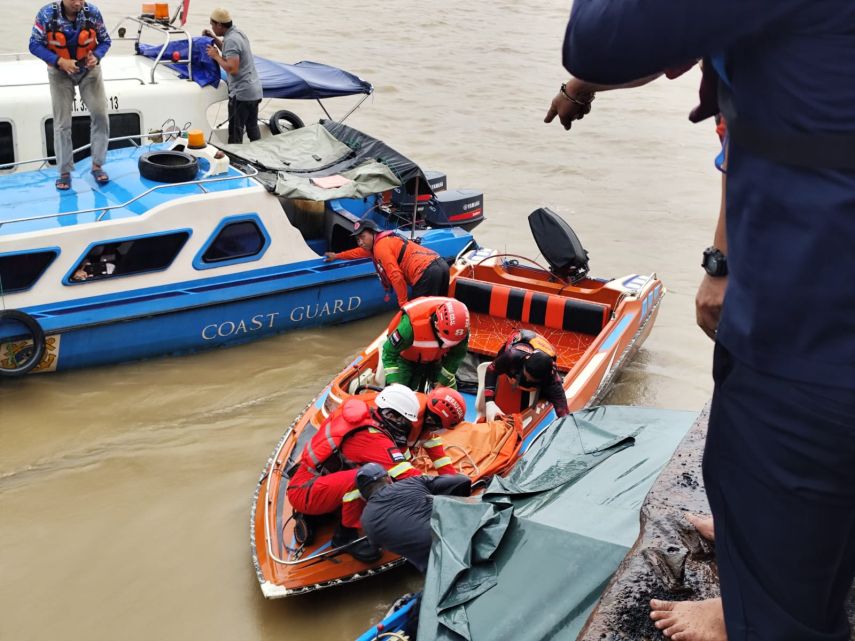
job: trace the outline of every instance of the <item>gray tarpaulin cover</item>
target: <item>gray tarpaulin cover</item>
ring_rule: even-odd
[[[495,478],[481,499],[436,498],[431,523],[435,537],[425,584],[418,631],[418,639],[445,641],[466,639],[474,641],[575,639],[604,588],[639,533],[639,511],[646,494],[694,420],[697,413],[617,406],[606,406],[578,412],[554,422],[527,450],[508,478]]]
[[[355,157],[354,150],[339,140],[322,125],[314,124],[253,142],[240,144],[217,144],[226,152],[252,163],[261,168],[278,172],[275,193],[285,197],[324,201],[336,198],[360,198],[400,186],[401,182],[387,165],[367,157]],[[312,183],[311,178],[330,175],[340,175],[349,180],[344,186],[329,189],[319,187]]]

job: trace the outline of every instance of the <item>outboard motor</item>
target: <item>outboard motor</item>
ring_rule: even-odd
[[[484,220],[483,203],[483,193],[475,190],[447,190],[447,178],[444,173],[427,170],[424,174],[428,182],[427,188],[420,180],[418,202],[416,207],[416,195],[411,191],[414,187],[414,181],[392,190],[391,204],[400,217],[406,220],[412,217],[412,213],[415,209],[419,221],[433,227],[449,227],[458,226],[469,231]]]
[[[530,228],[537,246],[549,265],[551,273],[560,278],[575,283],[585,277],[589,271],[588,260],[588,253],[582,246],[577,236],[570,226],[559,215],[547,208],[539,208],[531,213],[528,218]]]

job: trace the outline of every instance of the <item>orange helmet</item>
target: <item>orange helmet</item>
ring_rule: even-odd
[[[436,307],[434,326],[439,337],[445,346],[453,346],[463,341],[469,335],[470,319],[469,312],[465,304],[455,299],[449,299]]]
[[[444,429],[452,429],[459,423],[464,420],[466,412],[466,404],[462,395],[454,389],[447,387],[437,387],[429,392],[427,396],[426,411],[430,412],[438,419],[440,427]]]

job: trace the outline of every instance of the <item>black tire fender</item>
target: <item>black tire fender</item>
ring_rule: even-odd
[[[24,360],[11,368],[0,366],[0,377],[14,377],[26,374],[40,363],[45,351],[45,337],[44,332],[37,320],[28,314],[17,310],[0,310],[0,325],[4,321],[12,321],[23,325],[32,338],[33,346],[24,350],[16,355],[16,360],[19,355],[24,354]]]
[[[198,163],[196,158],[188,153],[171,150],[161,150],[163,151],[146,152],[139,157],[138,165],[141,176],[153,181],[165,183],[175,183],[192,181],[196,178],[198,171]]]
[[[269,126],[271,133],[275,135],[287,131],[304,127],[304,123],[301,118],[291,111],[285,110],[279,110],[273,114],[269,121]],[[291,125],[290,129],[282,124],[281,121],[285,121]]]

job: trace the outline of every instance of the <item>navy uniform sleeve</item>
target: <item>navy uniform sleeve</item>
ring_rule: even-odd
[[[724,51],[739,39],[773,28],[775,24],[792,16],[802,7],[816,0],[717,0],[679,0],[575,0],[566,32],[563,50],[563,65],[574,77],[597,84],[616,85],[640,79],[693,60]]]
[[[471,493],[471,481],[468,476],[460,474],[448,474],[438,476],[422,477],[431,494],[436,495],[469,496]]]
[[[567,399],[560,375],[556,373],[551,382],[545,391],[544,395],[548,401],[552,404],[555,410],[557,417],[563,417],[569,413]]]

